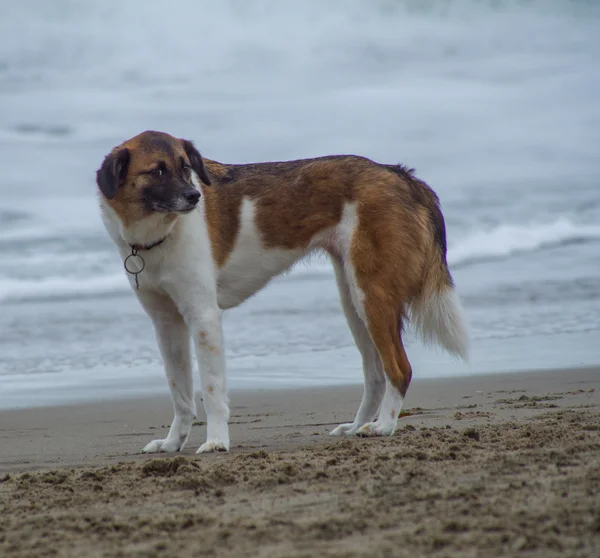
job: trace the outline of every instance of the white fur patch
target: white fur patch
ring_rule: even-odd
[[[350,252],[352,240],[359,222],[357,211],[356,203],[346,203],[343,208],[342,217],[337,227],[336,236],[336,248],[342,259],[344,267],[344,272],[350,293],[351,299],[358,314],[363,321],[366,321],[366,315],[364,309],[364,301],[365,295],[358,285],[354,268],[351,261]]]
[[[219,306],[225,309],[235,307],[264,287],[271,279],[288,269],[299,259],[307,253],[303,249],[290,250],[275,248],[265,248],[256,221],[256,211],[255,202],[245,197],[242,201],[240,220],[240,226],[234,247],[225,264],[218,274],[218,296]]]

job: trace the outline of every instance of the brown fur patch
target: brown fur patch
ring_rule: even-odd
[[[354,176],[358,167],[372,162],[359,157],[342,156],[310,160],[242,165],[225,165],[205,159],[206,167],[213,179],[212,186],[204,188],[208,227],[213,249],[213,256],[218,266],[222,267],[233,249],[240,224],[241,203],[244,198],[252,199],[256,206],[256,221],[266,247],[293,248],[306,248],[315,234],[336,225],[340,219],[344,202],[353,200]]]
[[[414,220],[410,212],[420,207],[426,219],[428,208],[415,201],[408,182],[384,166],[360,156],[332,156],[298,161],[241,165],[226,165],[206,159],[205,166],[213,179],[213,186],[204,188],[208,225],[217,264],[222,267],[233,248],[239,228],[242,198],[252,199],[256,205],[256,220],[266,247],[289,248],[305,248],[316,233],[336,225],[340,219],[345,202],[359,201],[366,219],[376,214],[376,223],[383,207],[386,211],[389,203],[398,217],[394,224],[407,229],[406,220],[400,224],[399,219]]]

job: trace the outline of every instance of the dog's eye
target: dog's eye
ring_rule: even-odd
[[[159,168],[160,169],[155,169],[151,171],[150,170],[150,175],[157,178],[162,176],[163,174],[163,170]]]
[[[184,175],[188,176],[189,175],[191,171],[191,167],[187,165],[184,165],[182,168]]]

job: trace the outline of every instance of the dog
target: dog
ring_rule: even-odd
[[[225,164],[203,158],[192,142],[160,132],[147,131],[117,146],[106,156],[96,175],[102,217],[107,231],[117,245],[133,290],[152,321],[174,404],[174,418],[166,438],[150,441],[141,451],[148,453],[182,451],[196,417],[190,339],[197,354],[208,436],[196,453],[230,450],[229,412],[222,326],[222,311],[236,307],[263,288],[269,281],[315,251],[325,251],[332,261],[344,314],[362,358],[365,391],[353,422],[337,425],[331,435],[393,435],[413,372],[402,341],[403,327],[409,319],[427,342],[436,342],[452,354],[466,359],[469,340],[462,310],[446,260],[446,229],[437,194],[408,167],[380,164],[361,156],[343,155],[291,161],[248,164]]]

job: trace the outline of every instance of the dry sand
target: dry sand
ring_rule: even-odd
[[[588,369],[413,382],[397,435],[386,439],[332,439],[326,433],[339,422],[351,420],[361,395],[359,387],[232,393],[232,453],[196,456],[194,452],[204,437],[205,426],[197,426],[185,451],[175,457],[142,456],[136,452],[151,438],[162,436],[171,417],[168,395],[164,398],[0,412],[0,556],[247,556],[252,557],[401,556],[600,556],[600,390],[598,370]]]

